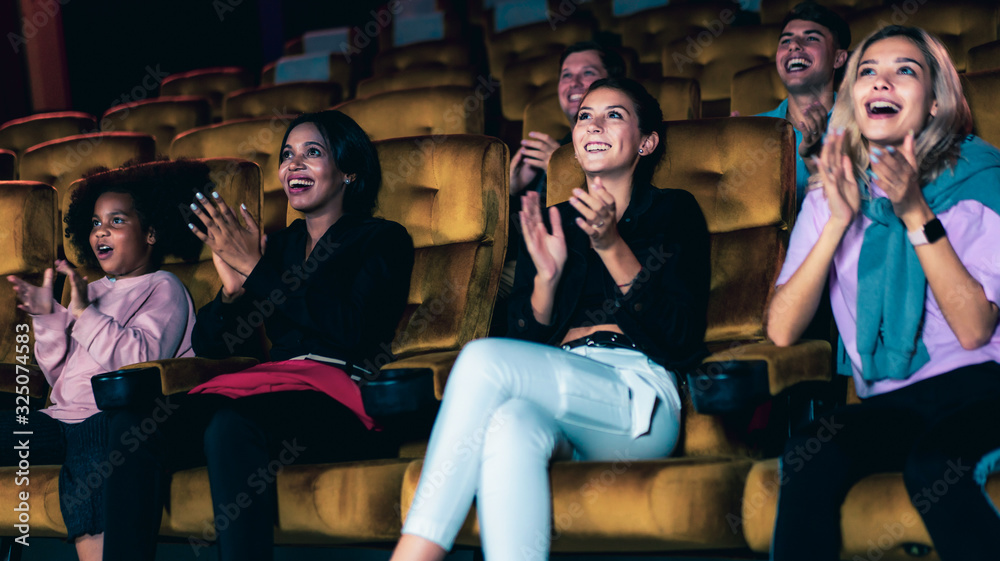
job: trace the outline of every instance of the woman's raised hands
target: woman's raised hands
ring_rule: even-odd
[[[549,212],[552,231],[551,235],[543,222],[540,206],[540,198],[538,192],[530,191],[522,195],[522,210],[518,213],[526,246],[540,279],[553,284],[557,283],[562,273],[567,257],[567,248],[560,215],[556,207],[550,207]]]

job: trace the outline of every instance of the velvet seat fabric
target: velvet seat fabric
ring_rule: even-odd
[[[372,140],[379,140],[411,136],[467,134],[478,135],[484,132],[484,102],[474,89],[451,86],[443,86],[382,93],[366,98],[347,101],[335,107],[355,120],[369,135]],[[386,115],[393,115],[387,120]]]
[[[661,61],[663,76],[685,77],[697,79],[701,88],[702,117],[727,117],[730,112],[730,99],[733,75],[737,72],[769,62],[773,63],[780,30],[777,26],[759,27],[731,27],[700,48],[692,49],[689,37],[668,43],[663,49]]]
[[[469,67],[474,63],[467,43],[461,41],[442,40],[438,41],[429,41],[380,51],[374,58],[372,64],[373,76],[378,77],[389,75],[404,70],[419,68],[426,68],[440,70]]]
[[[663,47],[676,40],[681,40],[688,36],[696,37],[709,23],[720,19],[722,14],[736,12],[733,5],[727,2],[691,2],[687,3],[671,3],[665,6],[653,8],[630,14],[619,19],[621,23],[622,43],[624,47],[630,48],[639,54],[641,63],[659,63]]]
[[[387,92],[429,87],[454,86],[472,88],[478,85],[476,72],[469,67],[440,68],[414,67],[379,75],[359,81],[357,88],[357,97],[363,98]]]
[[[738,112],[743,116],[757,115],[772,110],[788,97],[787,89],[782,82],[774,63],[768,62],[738,72],[733,76],[731,84],[731,110]]]
[[[196,96],[208,98],[211,106],[211,117],[213,123],[222,119],[222,111],[223,99],[228,93],[255,85],[256,81],[252,75],[244,69],[239,67],[214,67],[173,74],[166,77],[160,85],[159,96]]]
[[[593,28],[589,21],[569,20],[553,27],[549,22],[542,22],[509,29],[498,33],[487,30],[485,41],[490,73],[503,83],[505,69],[513,62],[550,54],[560,54],[564,48],[577,42],[592,39]],[[550,71],[554,74],[558,69]]]
[[[300,76],[295,80],[314,80],[334,82],[340,86],[343,99],[349,99],[353,96],[355,77],[355,66],[360,63],[356,60],[352,63],[342,53],[336,52],[325,57],[325,63],[320,71],[320,75]],[[279,78],[278,64],[288,64],[292,65],[286,68],[288,74],[300,74],[300,61],[317,55],[296,55],[283,57],[277,61],[269,63],[263,67],[261,77],[261,85],[274,85]]]
[[[960,75],[964,92],[972,112],[974,133],[995,146],[1000,145],[1000,68],[996,69]]]
[[[530,101],[541,94],[556,93],[559,79],[559,65],[561,53],[553,53],[531,58],[518,60],[509,64],[503,72],[504,77],[500,93],[502,116],[509,121],[516,121],[522,119],[526,107]]]
[[[762,24],[780,24],[788,13],[798,4],[801,0],[760,0],[760,16]],[[823,0],[822,5],[844,17],[862,10],[883,5],[883,0]]]
[[[335,82],[310,81],[308,82],[292,82],[248,88],[232,92],[226,95],[223,102],[223,121],[245,118],[267,117],[277,115],[296,114],[319,111],[340,102],[343,97],[341,86]]]
[[[207,98],[196,96],[174,96],[157,98],[118,105],[107,110],[102,117],[100,124],[104,132],[121,131],[143,133],[154,137],[156,144],[156,153],[164,157],[168,155],[171,142],[178,134],[194,128],[211,124],[211,105]]]
[[[41,113],[5,122],[0,127],[0,148],[11,150],[19,157],[30,147],[52,140],[96,131],[97,127],[96,117],[86,113],[70,111]]]
[[[968,59],[967,70],[969,73],[1000,69],[1000,40],[992,41],[970,48],[968,52]]]

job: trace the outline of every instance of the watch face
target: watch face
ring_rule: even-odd
[[[942,238],[945,237],[946,233],[939,219],[936,217],[924,225],[923,232],[928,243],[933,243]]]

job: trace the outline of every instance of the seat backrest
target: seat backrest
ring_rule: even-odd
[[[211,107],[207,98],[195,96],[158,97],[157,98],[118,105],[107,110],[101,120],[102,130],[106,132],[117,131],[138,132],[154,136],[156,143],[156,154],[166,157],[169,152],[170,145],[176,135],[193,128],[210,124],[211,120]]]
[[[241,67],[214,67],[173,74],[164,79],[160,86],[160,96],[199,96],[208,98],[211,105],[211,116],[213,122],[221,120],[223,100],[227,93],[253,86],[256,81],[250,73]]]
[[[766,25],[773,24],[780,24],[784,18],[801,0],[760,0],[760,22]],[[883,5],[883,0],[823,0],[822,5],[830,9],[846,19],[856,12]]]
[[[29,356],[34,364],[33,329],[17,328],[18,325],[31,325],[28,315],[17,308],[17,300],[11,284],[6,279],[7,275],[16,275],[36,285],[41,284],[43,272],[46,268],[51,268],[56,257],[56,245],[59,232],[55,189],[49,185],[32,181],[0,181],[0,212],[4,217],[4,235],[0,236],[0,319],[0,364],[14,364],[19,356]],[[25,344],[29,345],[30,352],[18,352],[20,346]],[[45,396],[42,389],[32,395]],[[26,332],[28,336],[27,343],[23,336]]]
[[[968,53],[967,72],[976,72],[1000,69],[1000,40],[996,40],[979,45],[969,49]]]
[[[19,164],[19,176],[21,180],[37,181],[54,186],[58,193],[59,209],[65,208],[66,196],[70,184],[96,168],[102,167],[110,169],[117,168],[129,161],[148,162],[155,157],[155,141],[151,135],[129,132],[110,132],[78,135],[43,143],[32,147],[25,152]]]
[[[0,181],[10,181],[16,179],[17,171],[17,157],[14,151],[4,149],[0,149]]]
[[[193,182],[189,176],[183,176],[190,184],[182,184],[179,177],[173,184],[182,198],[186,192],[194,201],[194,191],[205,192],[210,184],[229,205],[244,203],[257,220],[261,215],[262,198],[259,167],[252,162],[234,158],[209,158],[200,160],[205,166],[205,176]],[[174,274],[184,283],[192,297],[196,310],[213,299],[222,285],[214,267],[211,250],[203,245],[199,258],[194,262],[185,262],[174,256],[167,256],[161,268]],[[140,165],[146,172],[170,176],[179,163],[172,161],[158,161]],[[111,170],[73,183],[70,193],[78,189],[86,182],[106,182],[121,170]],[[63,237],[65,252],[74,262],[79,262],[79,257],[67,238]],[[103,276],[103,272],[83,270],[92,281]],[[70,296],[68,282],[61,297],[64,304],[68,304]],[[182,206],[176,211],[183,217],[193,216],[186,207]]]
[[[641,63],[659,63],[661,51],[664,45],[689,36],[696,40],[698,34],[710,26],[714,29],[718,21],[719,33],[732,22],[738,9],[731,2],[698,2],[696,3],[675,3],[630,14],[619,19],[622,30],[622,45],[637,52]]]
[[[274,115],[292,115],[318,111],[339,103],[342,99],[342,88],[337,82],[305,81],[253,87],[232,92],[225,97],[223,104],[223,121],[245,118],[266,117]]]
[[[789,95],[782,81],[774,63],[769,62],[737,72],[733,77],[731,88],[731,110],[736,111],[743,116],[749,116],[769,111],[775,108]]]
[[[706,339],[710,349],[723,348],[735,341],[761,341],[765,339],[764,323],[766,307],[783,260],[796,206],[795,196],[794,131],[786,120],[761,117],[734,118],[667,122],[665,135],[666,153],[651,182],[659,188],[677,188],[690,191],[698,201],[705,216],[711,236],[711,282]],[[551,205],[567,200],[573,188],[583,185],[585,176],[573,156],[572,145],[567,145],[554,152],[548,171],[547,202]]]
[[[383,93],[362,99],[351,100],[334,107],[352,118],[375,140],[411,136],[465,134],[482,134],[484,130],[484,100],[489,93],[473,89],[453,86],[445,86]]]
[[[502,111],[504,118],[510,121],[516,121],[522,119],[526,107],[531,100],[542,94],[556,92],[558,87],[560,71],[559,64],[561,53],[552,53],[541,56],[517,60],[509,64],[503,73],[505,77],[502,82],[500,94]]]
[[[967,53],[970,48],[998,39],[998,26],[1000,22],[1000,4],[978,0],[952,0],[948,2],[905,3],[888,5],[858,12],[852,15],[849,21],[852,34],[852,50],[857,48],[862,40],[876,30],[891,24],[919,27],[938,37],[948,49],[954,65],[959,72],[965,71],[967,66]]]
[[[498,33],[487,32],[485,41],[490,73],[502,83],[505,69],[513,62],[552,53],[561,53],[564,48],[577,42],[591,39],[593,35],[593,26],[591,22],[572,19],[554,26],[548,22],[541,22],[511,29]],[[552,72],[558,72],[558,68]]]
[[[509,175],[509,152],[505,144],[497,138],[474,135],[449,135],[391,139],[376,141],[383,178],[376,215],[402,224],[412,237],[415,249],[415,261],[407,306],[391,349],[398,359],[428,352],[458,350],[467,342],[487,335],[498,287],[507,242]],[[289,207],[287,223],[302,215]]]
[[[266,233],[283,227],[287,200],[278,176],[280,144],[288,125],[295,117],[288,115],[235,120],[190,130],[177,136],[171,146],[170,159],[187,158],[237,158],[255,162],[261,169],[261,182],[264,195],[263,225]]]
[[[670,43],[663,49],[662,66],[663,75],[697,79],[701,89],[702,117],[728,117],[733,76],[740,71],[773,61],[776,53],[780,31],[777,26],[757,26],[753,27],[732,27],[710,40],[706,40],[704,45],[689,42],[690,37]]]
[[[261,85],[269,85],[300,81],[327,81],[339,84],[341,89],[343,99],[350,99],[353,95],[354,75],[361,75],[362,70],[356,68],[364,62],[356,57],[351,61],[345,54],[337,52],[327,54],[319,53],[284,56],[278,60],[263,66],[261,78]]]
[[[0,126],[0,148],[11,150],[19,156],[23,155],[24,151],[31,147],[48,141],[95,131],[97,127],[96,118],[90,114],[70,111],[65,112],[43,113],[8,121]]]
[[[455,86],[470,88],[477,86],[477,76],[474,70],[468,67],[440,68],[415,67],[368,78],[360,81],[357,86],[357,97],[362,98],[386,92],[428,87]],[[489,85],[487,78],[481,78]]]
[[[995,146],[1000,146],[1000,69],[962,74],[961,78],[965,95],[972,113],[974,133]]]
[[[429,41],[390,49],[377,53],[373,60],[373,76],[378,77],[390,75],[403,70],[418,68],[431,68],[439,70],[455,68],[466,68],[473,64],[470,54],[470,48],[468,42],[462,41],[440,40],[442,41]]]

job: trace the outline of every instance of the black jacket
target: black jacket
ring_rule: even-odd
[[[659,190],[647,184],[635,186],[630,203],[618,225],[619,233],[638,259],[642,269],[628,293],[623,295],[606,269],[601,271],[606,300],[607,321],[594,320],[593,324],[615,323],[653,359],[675,372],[683,372],[697,365],[707,354],[704,344],[710,279],[709,238],[705,219],[694,197],[686,191],[671,189]],[[509,337],[557,345],[573,325],[568,325],[588,276],[586,252],[591,251],[589,237],[574,223],[579,214],[567,201],[558,205],[568,248],[568,258],[557,289],[551,325],[542,325],[535,320],[530,301],[536,269],[522,241],[509,308]]]
[[[308,259],[305,255],[306,235],[305,220],[297,220],[287,228],[268,236],[266,253],[244,283],[245,293],[235,303],[223,304],[220,292],[216,299],[199,310],[192,338],[197,356],[216,358],[243,356],[262,358],[263,350],[253,331],[262,321],[272,345],[269,358],[277,362],[310,353],[340,359],[359,365],[386,363],[375,359],[389,353],[390,344],[407,302],[414,257],[412,240],[404,227],[394,222],[348,214],[337,220],[317,243]]]

